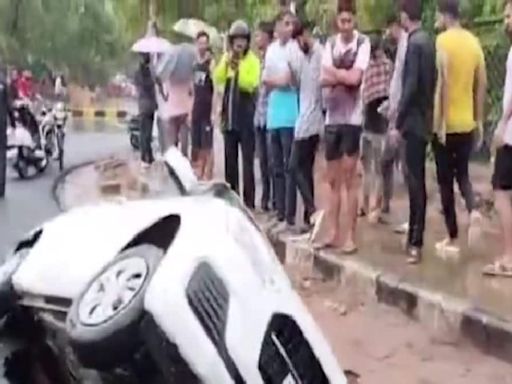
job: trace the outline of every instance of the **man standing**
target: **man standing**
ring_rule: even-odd
[[[267,128],[267,116],[268,96],[269,92],[266,86],[261,81],[258,91],[258,95],[254,120],[256,132],[256,145],[258,153],[262,188],[261,203],[261,209],[265,212],[270,211],[269,202],[272,197],[272,210],[276,209],[275,195],[272,191],[272,176],[270,144],[270,139]],[[272,43],[274,32],[274,25],[269,22],[261,22],[258,26],[255,38],[255,42],[260,58],[262,65],[264,65],[265,56],[268,46]],[[264,72],[264,68],[261,70]]]
[[[483,271],[484,275],[512,277],[512,164],[512,47],[509,52],[506,67],[506,75],[504,91],[503,112],[495,133],[495,144],[497,151],[494,166],[494,173],[492,181],[495,197],[495,207],[500,218],[501,228],[504,246],[502,254],[496,258],[494,263],[486,266]],[[507,0],[504,13],[505,27],[507,33],[512,39],[512,0]]]
[[[298,92],[292,81],[291,64],[294,50],[296,50],[296,43],[291,39],[296,18],[290,11],[282,11],[277,18],[275,28],[277,39],[270,45],[265,57],[264,71],[262,79],[264,84],[270,91],[268,103],[267,118],[267,127],[269,131],[271,143],[272,165],[274,176],[274,191],[276,195],[277,214],[279,223],[286,222],[286,226],[290,229],[294,227],[295,223],[297,188],[290,170],[289,163],[294,133],[294,129],[298,114]]]
[[[421,262],[426,213],[426,196],[425,173],[426,149],[431,131],[436,80],[436,60],[434,43],[427,33],[421,28],[422,4],[421,0],[403,0],[401,6],[401,22],[409,35],[403,73],[403,88],[396,121],[396,126],[405,141],[405,155],[408,172],[409,211],[409,228],[407,242],[408,263],[415,264]]]
[[[459,0],[438,0],[437,28],[446,30],[437,37],[438,85],[436,99],[435,136],[433,143],[436,163],[437,177],[448,235],[446,239],[436,244],[437,252],[443,252],[448,247],[458,252],[460,249],[457,243],[459,233],[458,229],[454,193],[454,179],[456,180],[466,204],[466,208],[470,216],[471,226],[479,221],[479,214],[474,209],[475,201],[472,185],[469,178],[469,159],[474,147],[475,129],[478,128],[478,138],[483,139],[483,113],[486,90],[486,74],[484,54],[477,37],[467,30],[461,27],[459,20]]]
[[[6,157],[7,145],[7,127],[9,103],[8,98],[8,85],[7,76],[4,68],[0,68],[0,198],[3,198],[5,195],[6,177],[6,171],[7,161]]]
[[[211,180],[213,176],[213,121],[212,117],[214,94],[214,87],[211,73],[214,67],[214,63],[209,45],[209,35],[204,31],[198,33],[196,38],[197,58],[193,68],[194,72],[194,100],[192,110],[192,162],[196,171],[197,175],[200,180]]]
[[[319,141],[319,134],[323,128],[322,95],[320,80],[320,73],[322,58],[322,47],[312,35],[314,26],[311,22],[305,21],[298,24],[294,32],[294,36],[303,55],[296,63],[291,63],[300,89],[299,96],[300,101],[298,118],[295,127],[295,136],[291,151],[290,166],[293,175],[304,202],[304,222],[306,231],[311,230],[311,217],[316,211],[315,202],[313,168]]]
[[[143,168],[147,168],[153,163],[154,159],[151,143],[152,141],[152,135],[154,116],[157,106],[155,92],[155,85],[152,73],[150,67],[150,58],[149,54],[141,54],[141,59],[138,70],[135,75],[135,83],[138,94],[138,103],[140,119],[140,138],[141,160]]]
[[[355,30],[355,7],[351,1],[339,2],[336,21],[338,33],[330,38],[326,43],[323,55],[321,74],[321,81],[324,88],[324,105],[327,111],[325,133],[325,154],[327,162],[327,177],[331,192],[328,212],[332,225],[328,240],[319,246],[342,247],[344,253],[349,254],[357,252],[355,239],[358,205],[358,193],[357,166],[359,158],[359,149],[363,120],[363,108],[361,90],[363,75],[369,64],[371,49],[369,39]],[[341,193],[346,190],[346,200],[349,226],[347,234],[340,234]]]
[[[216,85],[224,89],[222,109],[222,122],[224,134],[225,160],[225,172],[226,180],[234,191],[239,192],[239,175],[238,158],[239,146],[242,152],[243,199],[246,206],[250,209],[255,209],[254,155],[255,151],[254,115],[255,109],[255,96],[260,80],[260,63],[258,58],[250,49],[250,31],[247,23],[241,20],[237,20],[232,24],[228,34],[228,51],[222,57],[214,72],[214,81]]]
[[[397,47],[394,64],[394,68],[389,90],[388,131],[388,136],[384,152],[382,169],[383,175],[383,203],[382,214],[389,214],[391,210],[391,201],[393,196],[394,184],[394,170],[397,162],[399,162],[405,182],[407,173],[405,158],[405,148],[403,140],[397,133],[396,124],[399,103],[401,98],[403,70],[407,46],[408,37],[406,32],[401,25],[397,17],[395,16],[388,21],[388,29],[387,34],[395,43]],[[394,230],[398,233],[406,234],[408,231],[408,221]]]
[[[364,75],[362,94],[363,98],[365,119],[363,130],[362,147],[362,161],[364,169],[364,190],[363,197],[364,211],[368,213],[368,218],[371,223],[376,223],[380,216],[383,202],[382,193],[383,178],[382,171],[383,156],[385,145],[387,128],[387,121],[382,112],[383,104],[387,102],[392,72],[392,64],[383,50],[381,37],[377,35],[371,38],[371,57],[369,65]]]

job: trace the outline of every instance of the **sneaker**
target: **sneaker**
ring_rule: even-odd
[[[407,249],[407,263],[411,265],[416,265],[422,262],[422,251],[420,248],[411,246]]]
[[[406,222],[394,228],[394,232],[397,234],[407,234],[409,231],[409,224],[410,223]]]
[[[447,238],[435,244],[436,254],[440,257],[442,258],[457,257],[460,255],[460,248],[456,243],[455,241],[448,238]]]

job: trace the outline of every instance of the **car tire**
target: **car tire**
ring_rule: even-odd
[[[80,363],[87,368],[107,371],[127,362],[143,344],[139,331],[139,327],[144,313],[143,308],[146,289],[164,254],[163,250],[152,245],[144,244],[125,250],[92,279],[83,291],[74,301],[67,318],[66,325],[70,343]],[[125,286],[120,288],[120,279],[126,279]],[[111,294],[113,288],[117,294]]]

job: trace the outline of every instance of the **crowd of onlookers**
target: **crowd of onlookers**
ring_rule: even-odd
[[[234,22],[228,32],[227,49],[215,64],[207,32],[198,33],[196,40],[197,50],[192,79],[169,83],[165,91],[152,74],[150,57],[144,54],[136,79],[142,117],[143,163],[153,162],[150,140],[154,111],[158,111],[163,147],[180,144],[184,154],[188,155],[188,136],[191,140],[191,160],[201,179],[212,178],[214,126],[222,131],[224,142],[225,179],[234,191],[240,191],[246,206],[256,210],[255,152],[258,156],[262,187],[259,208],[274,213],[281,229],[296,233],[310,232],[314,246],[340,248],[346,254],[357,253],[356,226],[359,217],[367,216],[369,221],[388,223],[393,194],[394,170],[400,165],[409,193],[409,221],[397,229],[407,234],[406,249],[408,263],[415,264],[421,261],[427,204],[425,167],[427,147],[431,146],[435,160],[442,207],[448,235],[435,246],[439,252],[460,250],[460,237],[457,223],[454,183],[458,184],[470,218],[470,228],[480,222],[469,174],[469,161],[472,151],[482,143],[486,84],[485,58],[478,39],[459,24],[459,0],[438,0],[436,27],[440,32],[435,39],[422,28],[422,0],[401,0],[396,17],[390,19],[384,36],[367,36],[356,29],[355,4],[351,1],[339,1],[334,34],[321,43],[314,36],[315,25],[311,21],[298,19],[292,12],[283,11],[271,22],[260,22],[254,32],[242,19]],[[505,243],[505,254],[483,270],[485,274],[512,276],[512,212],[510,191],[512,187],[512,101],[512,61],[508,59],[504,111],[495,135],[497,152],[493,182]],[[326,182],[329,188],[325,209],[318,209],[315,200],[314,164],[317,156],[324,156]],[[504,14],[507,31],[512,34],[512,2],[507,1]],[[297,193],[303,198],[304,212],[301,223],[296,223]],[[392,57],[384,47],[383,39],[393,42],[396,49]],[[349,223],[345,230],[340,227],[341,212]],[[239,181],[239,152],[241,156],[243,182]],[[160,116],[162,102],[168,107],[165,117]],[[323,227],[323,236],[317,236],[319,227]],[[361,168],[364,180],[362,188],[360,181]]]

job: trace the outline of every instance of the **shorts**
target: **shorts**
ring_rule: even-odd
[[[495,160],[494,169],[494,173],[492,179],[492,185],[494,190],[508,191],[512,191],[512,146],[508,145],[504,145],[504,146],[498,149]]]
[[[192,122],[191,141],[192,139],[192,149],[204,150],[208,150],[213,148],[213,127],[209,119],[200,120]]]
[[[353,157],[358,155],[360,150],[360,141],[362,130],[361,126],[345,124],[340,124],[338,125],[327,125],[325,128],[324,143],[325,141],[325,156],[327,161],[332,161],[340,159],[344,156]]]

